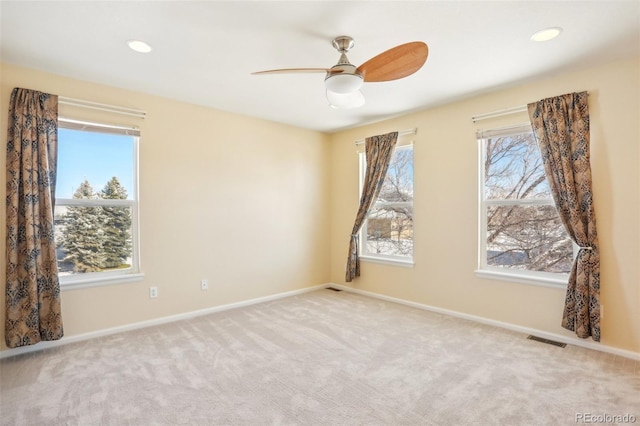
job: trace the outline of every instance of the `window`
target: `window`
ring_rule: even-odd
[[[66,288],[140,279],[138,257],[138,233],[137,154],[139,133],[136,129],[103,125],[60,119],[58,134],[58,154],[55,211],[54,216],[55,225],[56,255],[61,286]]]
[[[507,277],[556,284],[566,283],[566,277],[571,269],[574,253],[573,244],[562,224],[554,204],[548,183],[544,173],[544,166],[531,128],[529,124],[506,129],[484,132],[478,135],[480,146],[480,232],[479,275],[485,272],[495,276],[503,273]]]
[[[362,259],[372,259],[402,263],[412,263],[413,255],[413,145],[396,146],[381,190],[377,199],[370,210],[360,232],[360,254]],[[366,168],[366,160],[365,153],[360,153],[360,181],[363,181]]]

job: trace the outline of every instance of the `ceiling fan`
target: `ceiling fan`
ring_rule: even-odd
[[[330,106],[337,108],[354,108],[364,104],[364,97],[360,91],[364,82],[379,82],[395,80],[409,76],[419,70],[427,60],[428,48],[424,42],[417,41],[399,45],[388,50],[370,59],[358,67],[351,64],[347,58],[346,54],[354,45],[354,39],[348,36],[338,36],[332,42],[334,48],[341,54],[338,63],[330,68],[300,68],[278,69],[254,72],[253,75],[284,73],[293,73],[326,72],[325,81],[326,93]]]

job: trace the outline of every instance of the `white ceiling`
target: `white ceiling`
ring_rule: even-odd
[[[634,1],[316,1],[12,1],[1,0],[1,61],[68,76],[326,132],[331,132],[452,101],[572,69],[640,55],[640,2]],[[430,50],[426,64],[414,75],[393,82],[365,83],[366,106],[351,110],[336,110],[327,106],[323,84],[324,74],[249,75],[256,70],[297,67],[332,67],[340,57],[330,43],[338,34],[354,37],[356,46],[347,55],[356,66],[387,49],[411,41],[426,41]],[[535,31],[556,25],[565,29],[558,39],[545,43],[535,43],[528,39]],[[125,41],[139,38],[154,47],[150,54],[131,52]]]

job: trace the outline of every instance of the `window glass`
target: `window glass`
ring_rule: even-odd
[[[574,255],[573,244],[565,230],[554,204],[539,151],[530,126],[523,126],[508,133],[480,137],[481,149],[480,171],[481,195],[480,270],[501,271],[529,276],[562,277],[570,272]]]
[[[521,133],[519,134],[486,139],[485,146],[486,151],[485,158],[484,190],[486,199],[528,199],[532,198],[551,199],[551,194],[545,175],[542,160],[536,142],[531,133]]]
[[[127,192],[127,199],[133,199],[134,147],[136,137],[129,135],[123,135],[64,128],[62,122],[58,131],[58,167],[56,187],[56,197],[64,199],[72,198],[82,182],[86,180],[94,187],[100,190],[115,176],[121,185]]]
[[[396,147],[393,155],[381,190],[377,199],[368,213],[366,221],[361,231],[361,254],[365,256],[377,257],[389,260],[398,260],[411,261],[413,254],[413,149],[411,145]],[[361,169],[362,178],[364,176],[365,168],[364,153]]]
[[[562,273],[570,273],[573,257],[572,244],[566,233],[554,206],[544,205],[525,206],[515,205],[495,205],[487,207],[487,224],[486,247],[487,265],[496,267],[543,272]]]
[[[61,285],[86,280],[107,280],[138,272],[137,238],[137,190],[136,186],[138,137],[125,131],[115,133],[113,127],[102,129],[99,125],[93,124],[84,129],[66,128],[65,122],[61,121],[58,136],[58,158],[56,192],[56,204],[54,213],[56,250]]]

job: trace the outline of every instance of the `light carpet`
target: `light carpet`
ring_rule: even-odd
[[[114,335],[5,359],[0,364],[1,425],[566,425],[580,423],[589,416],[624,424],[623,415],[632,416],[640,423],[640,362],[574,346],[562,348],[526,339],[526,335],[359,295],[327,289],[154,327]]]

